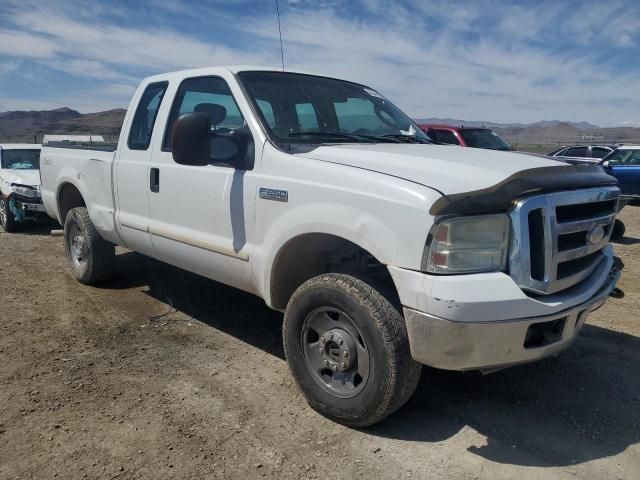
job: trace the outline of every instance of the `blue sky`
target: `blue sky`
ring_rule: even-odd
[[[317,0],[280,0],[286,67],[341,77],[370,85],[380,91],[414,117],[448,117],[504,122],[530,122],[555,119],[576,121],[585,120],[602,126],[619,125],[640,126],[640,0],[584,1],[547,1]],[[274,1],[270,0],[200,0],[196,2],[172,0],[95,0],[0,0],[0,111],[68,107],[87,112],[126,106],[140,77],[169,70],[224,64],[279,65],[280,54]]]

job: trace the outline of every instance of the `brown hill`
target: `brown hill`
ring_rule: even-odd
[[[0,142],[10,143],[23,142],[41,142],[44,134],[96,134],[103,135],[107,141],[114,141],[118,138],[126,110],[122,109],[117,109],[94,113],[82,114],[66,107],[48,111],[22,111],[0,112]]]
[[[117,141],[126,110],[117,109],[93,113],[83,114],[66,107],[48,111],[22,111],[0,112],[0,142],[36,142],[41,142],[44,134],[94,134],[103,135],[108,143]],[[532,124],[497,124],[489,122],[483,124],[491,128],[510,144],[520,147],[531,145],[542,151],[551,150],[560,145],[576,143],[640,143],[640,128],[626,127],[602,128],[583,122],[542,121]],[[425,119],[418,122],[476,126],[480,126],[484,122],[446,119]]]

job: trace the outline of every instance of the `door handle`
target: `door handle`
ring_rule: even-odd
[[[158,194],[160,185],[159,186],[160,176],[159,168],[151,168],[150,171],[150,191]]]

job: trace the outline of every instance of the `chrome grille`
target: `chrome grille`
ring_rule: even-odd
[[[542,294],[554,293],[573,286],[588,277],[602,259],[602,250],[609,241],[618,205],[619,190],[616,186],[554,193],[529,197],[518,201],[511,214],[514,233],[512,239],[509,271],[511,276],[522,289]]]

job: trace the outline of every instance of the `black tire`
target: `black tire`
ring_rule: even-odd
[[[404,405],[414,392],[420,379],[421,365],[412,359],[404,319],[398,311],[383,295],[363,281],[346,274],[329,273],[315,277],[302,284],[294,293],[286,309],[283,328],[283,338],[286,357],[296,382],[312,408],[325,417],[350,427],[366,427],[381,421]],[[356,381],[345,384],[343,380],[335,382],[334,375],[351,375],[350,370],[335,372],[328,368],[324,376],[311,366],[309,358],[315,355],[325,359],[328,352],[322,352],[323,347],[328,349],[329,342],[320,343],[329,333],[322,335],[306,327],[317,315],[324,315],[325,311],[339,325],[343,322],[352,322],[359,334],[355,350],[357,355],[367,351],[367,378],[356,385]],[[341,388],[353,387],[353,395],[345,398],[346,393],[328,391],[332,388],[328,382]],[[312,345],[316,345],[320,354],[309,354]],[[360,358],[356,358],[351,369],[359,369]],[[343,331],[332,327],[330,331]],[[319,336],[318,341],[314,343],[315,335]],[[357,379],[358,372],[351,377]],[[343,347],[336,347],[340,352]]]
[[[73,276],[81,283],[89,285],[103,281],[111,275],[115,258],[115,246],[101,238],[94,226],[85,207],[78,207],[70,210],[66,217],[64,227],[64,241],[66,257]]]
[[[625,225],[621,220],[617,219],[616,219],[613,226],[612,232],[610,238],[613,242],[620,239],[624,236],[626,229]]]
[[[5,232],[10,233],[16,232],[18,229],[19,223],[15,221],[14,215],[12,213],[9,208],[8,199],[0,198],[0,224]]]

